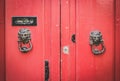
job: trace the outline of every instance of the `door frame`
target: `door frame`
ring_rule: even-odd
[[[116,81],[120,81],[120,76],[119,78],[120,74],[120,63],[119,65],[120,59],[120,49],[119,51],[120,46],[119,48],[120,42],[119,43],[120,39],[120,35],[119,37],[120,31],[120,21],[117,19],[120,19],[120,1],[119,0],[115,0],[115,3],[113,4],[117,4],[115,6],[115,11],[114,9],[115,13],[115,18],[114,16],[115,20],[115,75]],[[0,68],[1,66],[0,71],[0,75],[2,75],[1,79],[0,77],[1,81],[5,81],[6,76],[5,78],[6,74],[5,73],[5,42],[4,44],[5,38],[5,20],[4,22],[5,16],[5,9],[3,8],[5,8],[5,0],[1,0],[4,2],[1,4],[4,4],[4,5],[2,5],[4,16],[1,17],[4,17],[3,20],[4,27],[3,25],[0,30],[1,31],[1,35],[0,36],[2,39],[0,39],[1,44],[0,47],[0,48],[4,48],[2,49],[0,49],[0,54],[1,52],[0,56],[1,60],[0,61]],[[1,12],[1,8],[0,10]]]
[[[115,49],[114,47],[115,53],[115,81],[120,81],[120,63],[119,65],[120,61],[120,45],[119,47],[120,43],[120,35],[119,37],[120,33],[120,0],[115,0],[114,5],[115,3],[114,17],[115,15],[114,19],[115,17],[115,24],[114,22],[115,26]]]

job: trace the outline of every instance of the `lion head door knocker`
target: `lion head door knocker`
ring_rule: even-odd
[[[31,33],[29,29],[23,28],[24,29],[20,29],[18,32],[18,46],[20,51],[24,53],[26,53],[30,51],[31,50],[32,50],[31,36]]]
[[[99,31],[92,31],[90,34],[90,42],[92,53],[94,53],[96,55],[103,54],[105,51],[104,41],[103,41],[101,32]]]

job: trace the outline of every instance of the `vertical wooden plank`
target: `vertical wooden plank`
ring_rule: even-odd
[[[70,76],[70,71],[69,66],[70,68],[69,61],[70,61],[68,57],[70,56],[70,44],[69,46],[70,40],[69,41],[70,35],[70,0],[61,0],[61,52],[62,50],[61,55],[61,80],[64,81],[70,81],[70,77],[69,74]],[[63,50],[66,48],[68,50]]]
[[[50,58],[51,54],[51,27],[52,29],[51,24],[51,3],[53,3],[49,0],[44,0],[44,24],[43,31],[44,35],[43,33],[43,38],[44,42],[43,40],[44,44],[43,42],[44,46],[43,47],[44,51],[44,55],[43,53],[44,57],[44,62],[46,59],[49,63],[49,72],[50,70],[49,75],[49,81],[51,81],[51,76],[52,78],[51,73],[51,58],[50,60],[51,56]]]
[[[70,0],[69,13],[69,39],[70,43],[69,41],[70,51],[69,50],[70,54],[68,57],[69,59],[68,65],[69,64],[68,68],[69,66],[69,74],[70,72],[69,77],[69,81],[76,81],[76,0]],[[75,42],[72,41],[72,36],[75,35]]]
[[[77,27],[76,31],[77,35],[76,37],[77,41],[76,47],[77,53],[76,57],[77,61],[76,62],[76,71],[77,81],[108,81],[115,81],[114,78],[114,0],[81,0],[77,0],[77,17],[76,15],[77,21]],[[94,55],[91,51],[91,49],[89,43],[89,36],[91,31],[93,31],[94,30],[98,30],[102,33],[104,41],[104,42],[106,49],[105,53],[101,55]]]
[[[48,60],[49,62],[49,81],[59,81],[60,79],[60,1],[58,0],[54,0],[52,1],[48,0],[44,0],[44,54],[45,52],[44,56],[44,60]]]
[[[50,45],[51,41],[51,3],[53,3],[49,0],[44,0],[44,51],[45,55],[44,53],[44,59],[49,59],[49,58],[51,55],[51,48],[50,50],[51,43]]]
[[[50,39],[51,45],[51,56],[49,57],[51,60],[51,70],[50,71],[51,81],[60,81],[60,0],[51,0],[51,41]]]
[[[76,77],[75,79],[76,74],[75,71],[76,73],[75,68],[76,67],[75,64],[76,64],[75,57],[76,59],[75,54],[75,45],[77,45],[73,42],[72,42],[71,38],[72,40],[72,35],[75,34],[76,34],[75,29],[76,28],[75,25],[76,27],[75,22],[76,22],[75,19],[76,14],[75,7],[75,0],[61,0],[61,80],[64,81],[75,81]],[[65,51],[64,47],[68,49],[68,50]]]
[[[4,23],[5,19],[5,12],[4,8],[5,10],[4,5],[5,7],[4,3],[5,5],[4,0],[0,0],[0,81],[5,81],[5,44],[4,46],[5,42],[4,44],[5,38],[5,34],[4,36],[5,30],[5,21]]]
[[[114,81],[120,81],[120,46],[119,48],[120,42],[120,35],[119,37],[120,31],[120,1],[118,0],[116,0],[115,5],[116,3],[115,7],[115,11],[116,9],[115,14],[115,20],[116,18],[115,22],[116,28],[115,33],[116,31],[115,36],[115,47],[116,45],[115,49],[116,47],[115,52],[116,50],[115,60],[116,64],[115,62],[115,76],[116,80]]]
[[[92,6],[91,2],[93,1],[88,0],[84,1],[86,0],[77,0],[76,3],[76,81],[96,81],[95,79],[95,75],[94,60],[92,56],[94,56],[91,53],[91,51],[89,45],[89,40],[90,26],[89,26],[92,22],[93,24],[93,19],[94,17],[92,13],[93,13],[92,10]]]

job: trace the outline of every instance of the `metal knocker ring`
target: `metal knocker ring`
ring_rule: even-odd
[[[18,33],[18,47],[21,52],[26,53],[30,51],[31,50],[32,50],[31,36],[31,34],[30,30],[23,28],[25,29],[20,29]]]
[[[90,34],[90,42],[92,53],[96,55],[103,54],[105,51],[104,41],[103,41],[101,32],[97,31],[92,31]],[[97,48],[100,47],[102,48]]]

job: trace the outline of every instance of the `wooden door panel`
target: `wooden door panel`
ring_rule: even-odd
[[[76,49],[76,73],[77,81],[108,81],[114,81],[114,45],[114,9],[114,0],[107,0],[103,1],[99,0],[96,1],[92,0],[86,0],[88,1],[82,0],[77,0],[77,3],[76,7],[77,12],[76,21],[77,21],[76,28],[76,42],[77,40]],[[89,44],[89,36],[91,31],[95,31],[93,30],[98,30],[102,33],[104,41],[104,42],[106,49],[105,53],[100,55],[94,55],[91,50],[91,48]]]
[[[59,69],[60,63],[60,44],[58,43],[60,40],[59,30],[60,32],[59,23],[60,19],[59,18],[59,0],[55,0],[51,1],[47,0],[25,0],[6,0],[6,30],[5,28],[6,34],[6,39],[5,43],[6,47],[6,81],[44,81],[45,77],[45,63],[44,65],[45,60],[48,60],[49,62],[49,66],[50,76],[49,81],[59,81],[60,79],[60,67]],[[26,53],[21,53],[18,48],[18,30],[22,28],[28,28],[31,32],[31,41],[33,45],[33,49],[30,52]],[[12,17],[14,16],[33,16],[37,17],[37,26],[12,26]],[[53,71],[54,73],[50,72]]]

